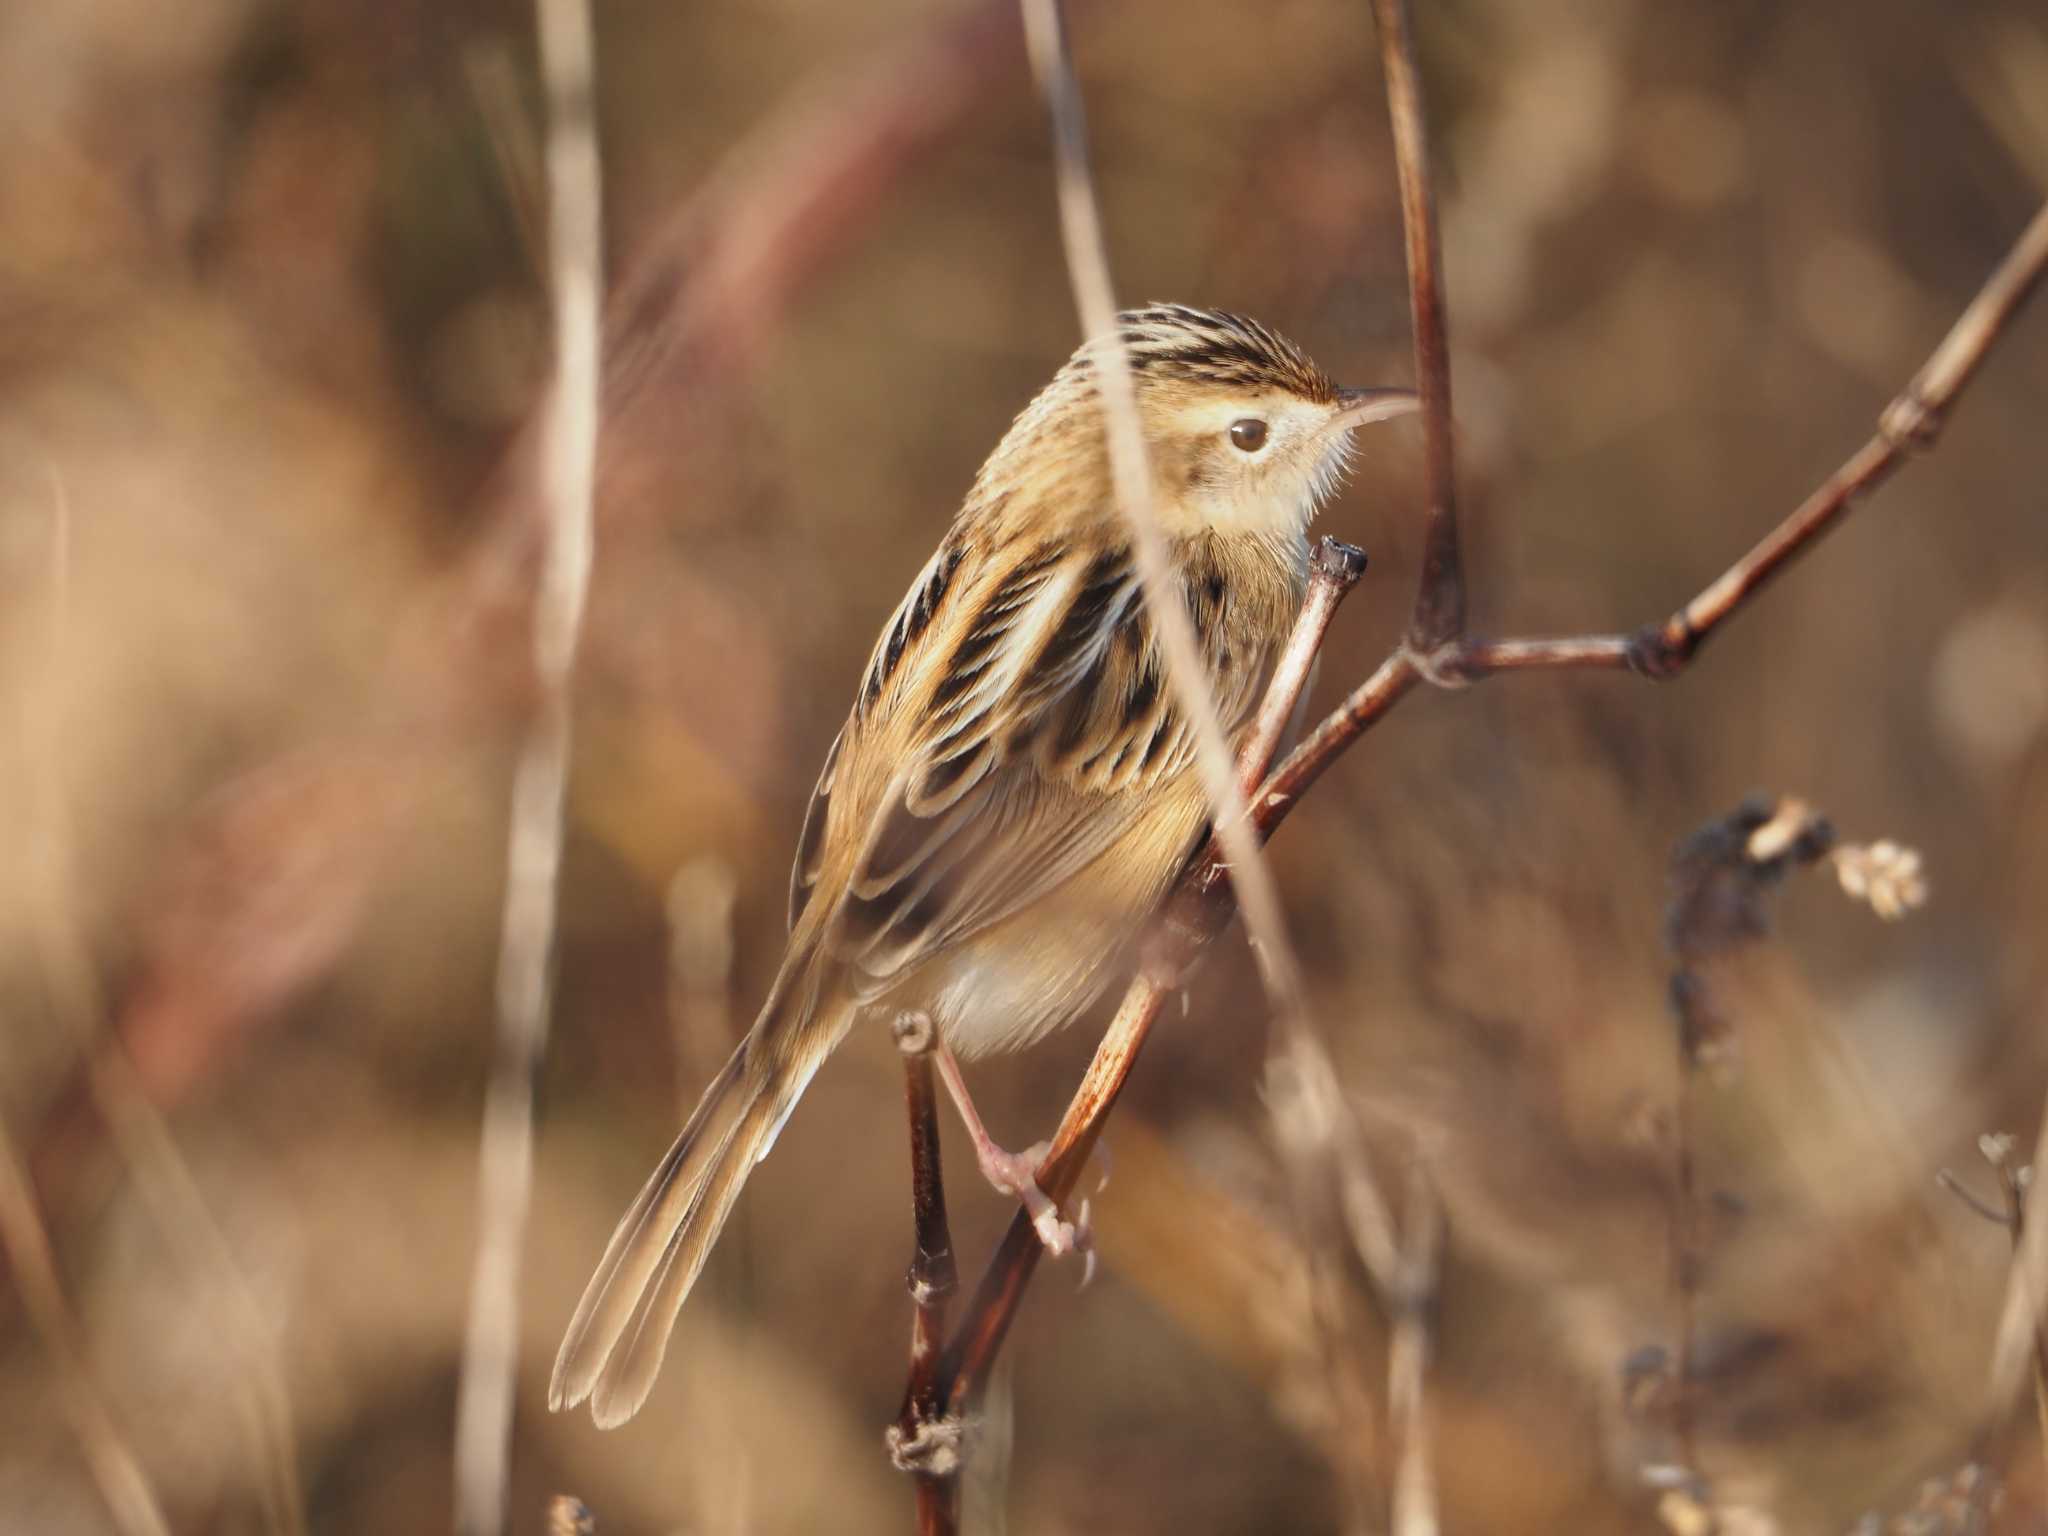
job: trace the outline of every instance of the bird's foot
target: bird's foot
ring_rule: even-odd
[[[1037,1182],[1038,1169],[1050,1149],[1050,1142],[1040,1142],[1018,1154],[1003,1149],[988,1133],[970,1099],[956,1060],[941,1044],[938,1057],[941,1076],[955,1100],[972,1141],[981,1174],[998,1193],[1020,1200],[1047,1254],[1055,1259],[1076,1251],[1085,1255],[1083,1286],[1094,1276],[1095,1259],[1086,1201],[1080,1206],[1079,1221],[1068,1221]]]

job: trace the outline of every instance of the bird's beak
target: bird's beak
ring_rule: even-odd
[[[1346,430],[1419,411],[1421,407],[1420,397],[1413,391],[1396,388],[1340,389],[1337,393],[1338,414],[1331,422],[1333,428]]]

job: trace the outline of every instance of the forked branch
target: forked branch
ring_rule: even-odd
[[[2048,268],[2048,207],[2042,208],[1906,389],[1881,413],[1876,433],[1763,540],[1668,618],[1630,633],[1475,641],[1463,636],[1463,591],[1449,461],[1448,362],[1442,322],[1441,260],[1430,201],[1425,137],[1405,3],[1376,0],[1407,224],[1420,386],[1430,435],[1430,512],[1421,582],[1410,636],[1251,794],[1247,825],[1262,843],[1335,759],[1421,684],[1456,688],[1502,672],[1623,669],[1654,680],[1674,677],[1692,663],[1704,641],[1845,517],[1916,449],[1931,445],[1951,408]],[[1234,912],[1223,850],[1212,840],[1170,896],[1148,959],[1122,1001],[1039,1169],[1038,1183],[1056,1201],[1066,1200],[1169,993]],[[997,1249],[939,1366],[941,1398],[955,1413],[973,1406],[1040,1256],[1032,1224],[1020,1212]],[[1295,638],[1309,649],[1275,680],[1265,715],[1284,720],[1297,698],[1322,631],[1303,643],[1309,615]],[[2001,1362],[2024,1357],[2031,1307],[2010,1302]],[[2048,1288],[2048,1258],[2016,1267],[2014,1295]],[[1353,1236],[1370,1266],[1374,1244],[1355,1218]],[[1332,611],[1350,580],[1322,599]],[[1341,1140],[1335,1150],[1350,1157],[1357,1149]]]

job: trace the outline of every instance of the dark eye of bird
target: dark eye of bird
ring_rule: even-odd
[[[1264,419],[1247,417],[1233,422],[1228,430],[1231,441],[1239,449],[1247,453],[1257,452],[1265,443],[1268,435],[1268,425]]]

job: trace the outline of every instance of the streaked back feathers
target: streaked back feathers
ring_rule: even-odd
[[[980,471],[959,513],[880,634],[810,801],[791,878],[789,948],[760,1017],[618,1228],[579,1307],[556,1364],[551,1406],[589,1399],[601,1425],[629,1417],[649,1391],[679,1309],[748,1176],[814,1072],[860,1015],[915,1010],[931,1017],[945,1046],[962,1057],[1025,1044],[1087,1008],[1191,851],[1208,817],[1189,728],[1173,696],[1110,482],[1098,388],[1101,343],[1083,346],[1019,415]],[[1306,584],[1306,523],[1343,470],[1349,433],[1344,393],[1292,343],[1245,317],[1158,304],[1120,316],[1155,485],[1154,506],[1224,729],[1234,738],[1250,720]]]

